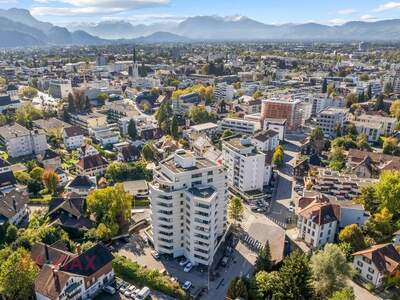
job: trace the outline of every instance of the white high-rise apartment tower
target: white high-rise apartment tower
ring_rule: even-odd
[[[207,265],[211,264],[217,247],[227,228],[227,186],[223,166],[202,157],[197,157],[192,153],[181,149],[176,151],[174,155],[162,161],[154,173],[154,179],[150,186],[152,230],[155,249],[161,253],[171,254],[175,257],[184,256],[196,265],[198,264]]]

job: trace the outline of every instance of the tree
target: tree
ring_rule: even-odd
[[[42,182],[43,172],[44,174],[44,169],[40,167],[36,167],[31,170],[29,174],[32,179],[39,182]]]
[[[238,197],[234,197],[230,200],[228,208],[229,216],[232,219],[236,222],[241,222],[243,215],[244,208],[241,199]]]
[[[170,125],[169,127],[170,118],[172,114],[172,110],[170,105],[167,101],[163,101],[158,110],[156,111],[155,116],[156,119],[159,127],[163,130],[169,129]]]
[[[361,150],[365,150],[370,151],[371,149],[371,147],[368,142],[368,138],[365,134],[361,134],[357,136],[356,140],[357,148]]]
[[[379,181],[375,185],[375,190],[376,196],[380,204],[380,208],[388,208],[389,213],[393,214],[396,218],[400,217],[400,171],[384,171],[380,176]]]
[[[171,127],[170,132],[171,134],[174,139],[178,139],[179,138],[178,125],[177,119],[175,115],[173,115],[171,123]]]
[[[279,168],[283,166],[284,164],[284,156],[283,147],[280,145],[278,145],[275,150],[273,156],[272,160],[274,165],[278,167]]]
[[[389,240],[394,232],[395,228],[393,225],[393,216],[386,207],[384,207],[370,218],[368,220],[365,225],[366,230],[369,236],[371,237],[378,243],[382,242],[386,240]]]
[[[102,234],[98,233],[103,237],[109,235],[114,236],[120,231],[122,227],[126,226],[130,220],[131,216],[132,197],[129,193],[125,191],[122,184],[116,184],[115,186],[97,190],[88,195],[87,200],[87,210],[89,214],[94,214],[97,224],[99,224],[97,230]],[[104,226],[108,229],[104,235]],[[100,227],[101,224],[105,225]]]
[[[361,81],[368,81],[369,79],[369,75],[366,73],[362,73],[364,74],[360,75],[360,77],[359,77]]]
[[[379,110],[383,110],[384,108],[384,96],[383,94],[379,94],[377,98],[375,103],[374,110],[379,111]]]
[[[372,86],[370,85],[368,85],[367,93],[366,97],[367,95],[367,100],[371,100],[372,98]]]
[[[395,137],[387,137],[385,138],[384,139],[383,148],[383,152],[384,154],[397,155],[399,154],[400,150],[398,146],[398,139]]]
[[[215,121],[215,119],[216,119],[214,114],[208,112],[205,107],[201,106],[192,106],[192,108],[190,110],[188,115],[191,121],[196,124],[201,124],[203,123]]]
[[[144,145],[142,149],[142,155],[145,160],[148,161],[154,160],[154,151],[152,145],[151,145],[148,143]]]
[[[279,273],[275,271],[269,273],[265,271],[260,271],[255,274],[256,295],[256,299],[270,299],[272,298],[274,293],[277,289],[277,287],[280,283],[280,278]]]
[[[30,128],[31,128],[31,122],[35,120],[40,119],[43,115],[43,113],[32,105],[32,103],[28,102],[17,108],[15,115],[16,121],[18,123],[23,126]]]
[[[231,299],[238,299],[236,298],[248,299],[248,293],[247,288],[245,282],[242,278],[238,277],[236,277],[236,278],[232,280],[227,290],[227,297],[229,297]]]
[[[273,299],[300,300],[313,299],[314,291],[312,283],[312,270],[311,270],[308,257],[298,251],[294,251],[283,261],[283,265],[279,271],[279,281],[273,292]]]
[[[73,97],[72,93],[69,93],[68,96],[68,111],[72,113],[76,113],[77,109],[75,103],[74,97]]]
[[[255,265],[255,272],[263,271],[267,271],[267,272],[271,271],[272,267],[272,262],[270,248],[268,240],[265,245],[260,251],[256,260]]]
[[[331,151],[328,156],[329,166],[332,169],[337,171],[341,171],[344,168],[345,162],[346,157],[342,148],[338,147],[333,147],[331,150]]]
[[[27,172],[23,171],[19,171],[14,174],[16,179],[18,183],[25,185],[26,185],[31,178],[29,174]]]
[[[103,92],[101,93],[97,96],[97,98],[100,102],[100,103],[104,105],[106,101],[107,100],[109,99],[109,95],[106,93]]]
[[[10,223],[7,227],[5,238],[6,243],[10,244],[16,240],[17,239],[18,229],[15,225],[11,224]]]
[[[320,127],[316,127],[318,128],[313,129],[310,134],[310,139],[318,153],[320,153],[323,149],[325,145],[324,135],[323,131]]]
[[[227,129],[225,130],[224,131],[222,135],[222,139],[225,139],[230,137],[234,135],[234,134],[231,130]]]
[[[372,214],[376,213],[379,209],[380,203],[379,199],[377,197],[375,187],[372,185],[361,187],[360,194],[356,199],[355,202],[363,205],[366,210]]]
[[[44,185],[47,189],[52,195],[56,195],[57,191],[57,187],[60,181],[60,179],[57,173],[56,173],[51,169],[46,169],[43,173],[42,177],[43,183]]]
[[[335,88],[333,84],[329,84],[327,88],[327,91],[328,97],[333,96],[335,93]]]
[[[390,113],[391,115],[399,120],[400,120],[400,99],[398,100],[396,100],[391,104],[390,109]]]
[[[28,191],[34,195],[38,195],[38,194],[42,189],[43,187],[40,181],[37,181],[33,179],[29,179],[29,182],[28,180],[27,185]]]
[[[35,263],[31,258],[30,253],[26,250],[22,248],[18,248],[16,251],[2,250],[0,251],[9,251],[8,256],[6,259],[0,262],[0,294],[9,299],[30,299],[34,297],[33,284],[39,270]]]
[[[321,89],[322,93],[327,93],[328,83],[327,84],[327,80],[328,79],[324,78]]]
[[[326,244],[323,250],[316,252],[311,258],[311,267],[314,278],[314,288],[316,295],[323,299],[331,296],[333,292],[337,291],[345,287],[346,280],[351,274],[351,267],[348,263],[345,256],[337,245],[333,244]]]
[[[263,95],[261,91],[257,91],[253,94],[253,98],[256,100],[257,100],[263,97]]]
[[[342,288],[344,289],[335,292],[328,300],[354,300],[356,299],[354,293],[353,288],[349,287],[345,288]]]
[[[351,224],[349,225],[348,225],[340,231],[339,236],[339,241],[349,243],[353,252],[355,252],[366,248],[367,246],[364,239],[364,236],[357,224]]]
[[[136,140],[137,138],[137,133],[136,124],[134,120],[132,119],[130,119],[128,126],[128,133],[129,137],[133,140]]]
[[[346,97],[346,107],[349,108],[354,104],[358,103],[357,102],[357,95],[354,93],[349,93]]]
[[[391,95],[389,94],[393,93],[393,88],[394,90],[392,82],[389,81],[385,83],[384,87],[384,91],[385,95]]]
[[[363,90],[362,92],[358,94],[358,98],[357,102],[360,103],[364,102],[365,100],[365,94]]]
[[[36,88],[28,86],[21,88],[21,93],[23,97],[31,99],[37,96],[38,94],[38,92]]]

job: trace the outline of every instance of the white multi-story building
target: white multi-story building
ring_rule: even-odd
[[[388,136],[392,135],[395,128],[397,122],[396,118],[390,117],[386,117],[378,115],[370,115],[364,114],[357,117],[357,121],[362,123],[375,124],[380,124],[381,128],[380,129],[381,134]]]
[[[69,150],[73,150],[78,148],[82,146],[84,143],[84,136],[82,131],[80,127],[78,126],[73,126],[65,128],[64,127],[63,134],[63,139],[65,147]]]
[[[317,126],[321,128],[327,138],[336,137],[337,133],[337,129],[343,129],[346,118],[349,109],[342,108],[338,108],[330,107],[319,112],[317,118]]]
[[[258,190],[262,190],[266,180],[265,179],[267,174],[266,165],[266,154],[258,150],[257,148],[250,138],[234,138],[223,142],[223,147],[222,145],[224,163],[227,168],[226,174],[228,179],[228,184],[232,187],[237,189],[242,192]],[[272,170],[268,172],[272,173]]]
[[[153,240],[155,249],[161,253],[171,254],[175,257],[184,256],[194,264],[208,265],[212,263],[214,255],[218,245],[226,230],[227,223],[226,219],[227,209],[227,189],[225,175],[222,165],[202,157],[197,157],[192,153],[181,149],[176,151],[174,155],[164,160],[154,172],[154,180],[150,185],[151,212]]]
[[[39,154],[45,151],[48,147],[45,133],[41,130],[35,130],[31,131],[22,126],[17,123],[13,124],[15,125],[11,125],[0,127],[0,143],[6,146],[8,154],[12,157],[17,157],[34,154]]]
[[[260,122],[258,122],[250,120],[235,118],[225,118],[218,122],[221,131],[228,130],[230,130],[235,133],[248,134],[253,134],[257,131],[261,129],[261,127]]]
[[[399,273],[400,263],[400,255],[392,244],[381,244],[372,246],[370,248],[353,253],[353,267],[358,271],[358,275],[364,280],[371,283],[376,287],[381,286],[384,282],[384,278],[387,276],[391,276],[395,275]]]
[[[224,82],[220,83],[218,83],[215,87],[214,92],[214,96],[215,100],[220,101],[224,100],[227,101],[231,101],[233,98],[234,94],[234,90],[233,86],[228,84]]]
[[[71,81],[69,80],[51,80],[49,83],[49,87],[48,92],[49,90],[49,95],[53,97],[54,98],[62,99],[66,99],[71,92],[72,94],[72,88]]]

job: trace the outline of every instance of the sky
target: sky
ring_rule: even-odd
[[[107,20],[124,20],[136,24],[143,23],[147,24],[158,22],[179,22],[188,17],[203,15],[234,16],[238,15],[245,16],[269,24],[299,23],[314,22],[330,25],[339,25],[351,20],[374,21],[386,19],[400,18],[400,2],[383,0],[0,0],[0,7],[5,9],[14,7],[28,9],[34,17],[42,21],[47,21],[60,25],[71,23],[96,23]]]

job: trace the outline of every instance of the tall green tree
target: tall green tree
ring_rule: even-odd
[[[154,160],[155,154],[154,156],[154,151],[152,145],[151,145],[147,143],[147,144],[144,145],[142,149],[142,155],[145,160],[148,161]]]
[[[238,197],[233,197],[229,202],[228,209],[229,217],[234,220],[235,224],[237,222],[241,222],[243,215],[244,208],[242,202],[242,200]]]
[[[174,139],[178,139],[179,138],[178,125],[177,119],[175,115],[173,115],[171,123],[171,127],[170,131],[171,135]]]
[[[397,100],[396,100],[392,103],[390,107],[390,111],[391,115],[399,120],[400,120],[400,99],[399,99]]]
[[[321,89],[322,93],[327,93],[328,85],[327,80],[328,79],[324,78]]]
[[[310,135],[310,139],[314,147],[319,154],[323,149],[325,144],[325,143],[323,130],[319,127],[317,127],[311,131]]]
[[[256,260],[255,265],[255,272],[263,271],[267,271],[267,272],[271,271],[273,263],[272,261],[270,248],[268,240],[265,244],[265,245],[260,251]]]
[[[238,277],[236,277],[236,278],[232,280],[228,288],[227,293],[227,297],[229,297],[231,299],[236,299],[240,298],[244,299],[248,299],[248,294],[247,287],[245,282],[242,278]]]
[[[8,251],[8,257],[0,262],[0,293],[8,299],[22,300],[35,298],[34,297],[33,283],[39,271],[39,269],[31,258],[30,253],[26,250],[22,248],[19,248],[15,251],[11,251],[7,249],[0,250],[3,252]]]
[[[311,256],[311,267],[314,279],[314,291],[321,299],[325,299],[330,296],[336,291],[338,291],[345,287],[346,280],[352,273],[352,269],[345,256],[337,245],[333,244],[326,244],[323,250],[320,250]]]
[[[279,281],[273,293],[273,299],[286,300],[304,300],[313,299],[314,294],[312,272],[308,257],[298,251],[294,251],[283,261],[283,265],[279,271]]]
[[[374,110],[379,111],[379,110],[383,110],[384,108],[384,96],[383,94],[379,94],[377,98],[375,103]]]
[[[129,137],[133,140],[136,140],[137,138],[137,133],[136,124],[134,120],[132,118],[129,122],[128,127],[128,133]]]
[[[396,219],[400,216],[400,171],[384,171],[381,175],[378,182],[375,186],[375,192],[381,208],[387,208],[389,212],[394,215]]]
[[[43,184],[52,195],[56,195],[57,191],[57,187],[60,181],[60,179],[57,173],[55,173],[52,169],[48,169],[44,171],[42,176]]]

